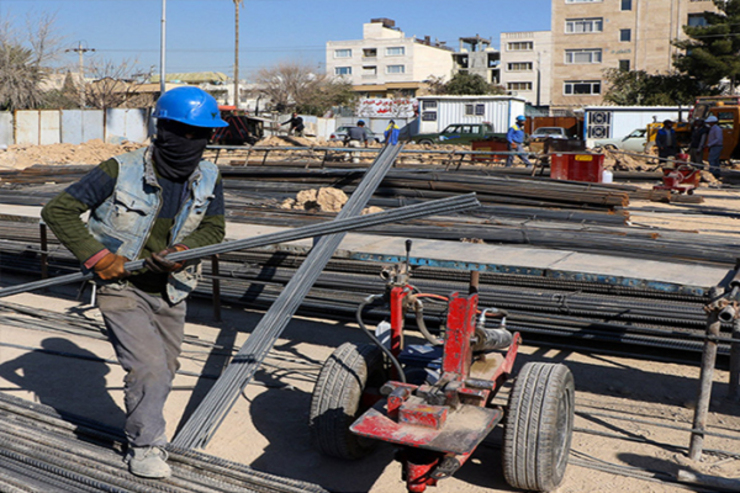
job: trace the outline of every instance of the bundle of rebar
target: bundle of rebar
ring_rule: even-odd
[[[56,491],[68,493],[88,493],[104,491],[114,493],[148,493],[152,492],[185,493],[215,493],[220,492],[243,493],[326,493],[322,487],[310,483],[277,476],[254,470],[247,466],[189,450],[181,449],[173,446],[168,448],[169,460],[173,473],[169,479],[156,481],[138,478],[129,474],[121,457],[125,438],[121,432],[82,417],[59,413],[52,408],[19,399],[0,393],[0,490],[9,493],[36,491],[41,492]]]
[[[341,242],[343,233],[323,237],[318,241],[294,276],[261,320],[250,337],[179,432],[173,441],[176,446],[187,448],[205,447],[233,405],[241,390],[247,385],[305,297]],[[351,218],[359,215],[391,166],[403,146],[385,146],[380,153],[355,192],[338,215],[337,219]]]

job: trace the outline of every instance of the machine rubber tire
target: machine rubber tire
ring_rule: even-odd
[[[418,144],[423,145],[432,145],[434,144],[432,140],[427,139],[423,139],[423,140],[418,141]]]
[[[504,433],[502,456],[505,480],[513,487],[530,491],[549,492],[558,487],[562,481],[567,465],[571,442],[574,416],[574,381],[571,371],[563,364],[527,363],[518,375],[509,396],[508,411]]]
[[[615,151],[619,149],[618,148],[616,145],[612,144],[608,144],[604,146],[604,148],[611,151]]]
[[[322,453],[332,457],[349,460],[356,460],[369,454],[377,446],[378,441],[359,437],[348,429],[357,418],[368,409],[362,407],[362,396],[365,389],[373,387],[378,388],[388,380],[383,363],[383,355],[379,348],[371,344],[356,345],[351,343],[344,343],[336,349],[323,365],[313,391],[309,419],[309,425],[313,442]]]

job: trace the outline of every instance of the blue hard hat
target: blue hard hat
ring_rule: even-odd
[[[526,121],[526,118],[522,115],[518,116],[516,118],[517,121]]]
[[[357,124],[359,125],[363,125],[366,123],[362,120],[358,120]]]
[[[162,94],[157,102],[153,116],[158,119],[175,121],[197,127],[215,128],[229,126],[226,122],[221,119],[218,104],[214,98],[202,89],[192,86],[184,86],[172,89]]]

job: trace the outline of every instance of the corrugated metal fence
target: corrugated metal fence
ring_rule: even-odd
[[[22,144],[41,145],[60,143],[77,144],[91,140],[98,139],[111,143],[119,143],[123,141],[144,142],[152,133],[153,127],[149,108],[132,109],[115,109],[103,110],[25,110],[13,112],[0,112],[0,145]]]

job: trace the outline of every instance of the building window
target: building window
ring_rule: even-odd
[[[512,91],[532,91],[532,82],[508,82],[507,85],[507,90]]]
[[[421,117],[422,121],[436,121],[437,119],[437,112],[433,111],[425,111],[424,113],[423,111]]]
[[[631,11],[632,9],[632,0],[621,0],[621,11]]]
[[[338,49],[334,50],[334,57],[337,58],[348,58],[352,57],[352,50],[350,49]]]
[[[405,66],[403,65],[388,65],[386,68],[386,73],[389,74],[404,74],[405,72]]]
[[[352,73],[352,68],[350,67],[335,67],[335,75],[340,76],[347,75],[351,75]]]
[[[630,42],[631,40],[631,29],[620,29],[620,31],[619,38],[620,42]]]
[[[603,32],[603,18],[588,18],[566,19],[566,25],[565,32],[569,34],[591,33],[596,32]]]
[[[507,64],[507,71],[514,72],[529,71],[533,71],[533,62],[512,62]]]
[[[619,60],[619,70],[624,71],[630,71],[630,60]]]
[[[565,50],[565,64],[582,64],[601,63],[602,59],[602,49],[576,49],[574,50]]]
[[[362,71],[362,75],[365,76],[376,76],[377,74],[377,67],[375,66],[363,66]]]
[[[364,48],[363,51],[363,57],[366,58],[373,58],[377,57],[377,49],[375,48]]]
[[[467,116],[471,116],[475,114],[475,105],[473,104],[465,104],[465,115]]]
[[[405,53],[405,47],[387,47],[386,50],[386,56],[403,56]]]
[[[475,115],[478,116],[483,116],[485,112],[485,108],[483,104],[476,104],[475,107]]]
[[[422,108],[423,110],[436,109],[438,106],[437,101],[430,101],[426,100],[422,102]]]
[[[688,14],[688,18],[687,25],[690,27],[702,27],[707,26],[707,22],[705,17],[703,13],[696,13],[692,14]]]
[[[566,81],[564,84],[564,95],[596,95],[601,94],[601,81]]]
[[[523,41],[521,42],[511,42],[507,43],[507,51],[533,51],[533,41]]]

